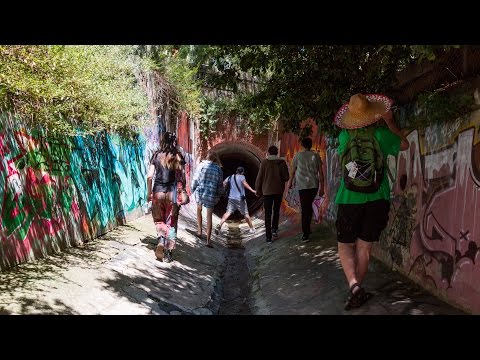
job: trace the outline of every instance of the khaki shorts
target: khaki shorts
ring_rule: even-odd
[[[240,200],[228,198],[227,212],[230,213],[234,213],[236,209],[237,210],[244,216],[246,215],[244,214],[248,214],[248,209],[247,205],[246,200]]]

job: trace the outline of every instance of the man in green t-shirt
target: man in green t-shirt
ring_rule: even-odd
[[[382,173],[383,178],[379,184],[379,189],[367,192],[348,190],[343,176],[335,200],[338,205],[338,210],[336,224],[339,257],[350,289],[345,307],[346,311],[358,307],[365,303],[372,295],[361,286],[367,273],[372,243],[379,241],[381,233],[387,225],[390,205],[390,190],[387,175],[387,169]],[[351,149],[352,144],[349,140],[359,132],[371,131],[378,144],[385,168],[386,158],[390,154],[396,156],[400,150],[408,150],[409,144],[407,140],[396,126],[390,108],[393,101],[384,95],[374,94],[356,94],[351,97],[349,102],[343,105],[335,115],[334,123],[343,129],[339,135],[339,145],[338,152],[341,160],[344,154]],[[358,168],[356,163],[350,162],[345,166],[349,171],[345,175],[355,179]],[[378,121],[384,119],[387,127],[379,126]]]

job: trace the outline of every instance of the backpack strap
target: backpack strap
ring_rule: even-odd
[[[387,172],[388,176],[393,184],[395,183],[395,180],[392,174],[388,165],[388,163],[385,163],[383,167],[387,169]]]
[[[239,193],[244,196],[246,195],[242,193],[236,180],[236,175],[234,175],[234,180]]]

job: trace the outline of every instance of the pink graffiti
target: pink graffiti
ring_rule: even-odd
[[[54,235],[58,232],[63,229],[62,222],[54,219],[41,219],[41,223],[42,229],[45,235],[50,235],[48,236]],[[37,231],[38,233],[38,228]]]
[[[77,222],[80,218],[80,209],[78,205],[75,201],[72,201],[71,207],[71,211],[73,212],[75,220],[77,220]]]
[[[4,134],[0,134],[0,158],[3,159],[8,152],[8,149],[5,143],[5,136]],[[0,170],[3,170],[2,164],[0,161]]]
[[[426,266],[424,275],[434,280],[437,288],[447,291],[455,300],[480,312],[479,289],[475,285],[480,279],[479,253],[477,250],[480,245],[480,221],[478,221],[477,211],[480,207],[480,180],[475,178],[472,168],[472,149],[475,129],[471,128],[459,134],[455,145],[423,157],[424,166],[422,166],[418,134],[416,130],[409,134],[410,150],[400,153],[398,160],[398,176],[407,175],[406,189],[411,189],[416,192],[417,228],[413,235],[410,250],[410,266],[413,266],[416,259],[424,258]],[[439,270],[448,262],[452,263],[453,273],[448,275]],[[394,191],[398,194],[402,192],[398,180]]]
[[[324,203],[326,198],[325,197],[325,196],[320,197],[317,195],[312,205],[314,213],[314,217],[315,221],[317,224],[321,222],[321,214],[322,206]]]

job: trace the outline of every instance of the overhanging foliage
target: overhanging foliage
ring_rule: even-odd
[[[249,122],[249,127],[260,132],[270,128],[272,122],[279,120],[284,131],[300,132],[299,123],[308,118],[313,118],[319,126],[320,131],[331,134],[336,134],[338,130],[331,122],[337,109],[355,93],[384,93],[389,95],[389,91],[395,83],[397,73],[411,63],[426,60],[434,60],[437,54],[447,50],[449,46],[359,45],[350,46],[342,45],[259,45],[251,46],[236,45],[232,46],[210,46],[190,47],[189,55],[192,63],[203,66],[200,76],[206,86],[223,90],[234,94],[234,107],[228,110],[240,114]],[[211,111],[206,111],[204,116],[209,118],[215,115]],[[208,124],[212,128],[213,120],[209,119]],[[212,109],[212,101],[207,105]],[[249,83],[254,86],[241,86]]]
[[[120,46],[0,46],[0,99],[2,107],[12,111],[21,116],[32,125],[39,125],[52,134],[72,135],[97,133],[103,130],[114,132],[127,137],[136,133],[146,117],[147,98],[137,81],[135,74],[140,70],[141,64],[132,57],[130,47]]]

